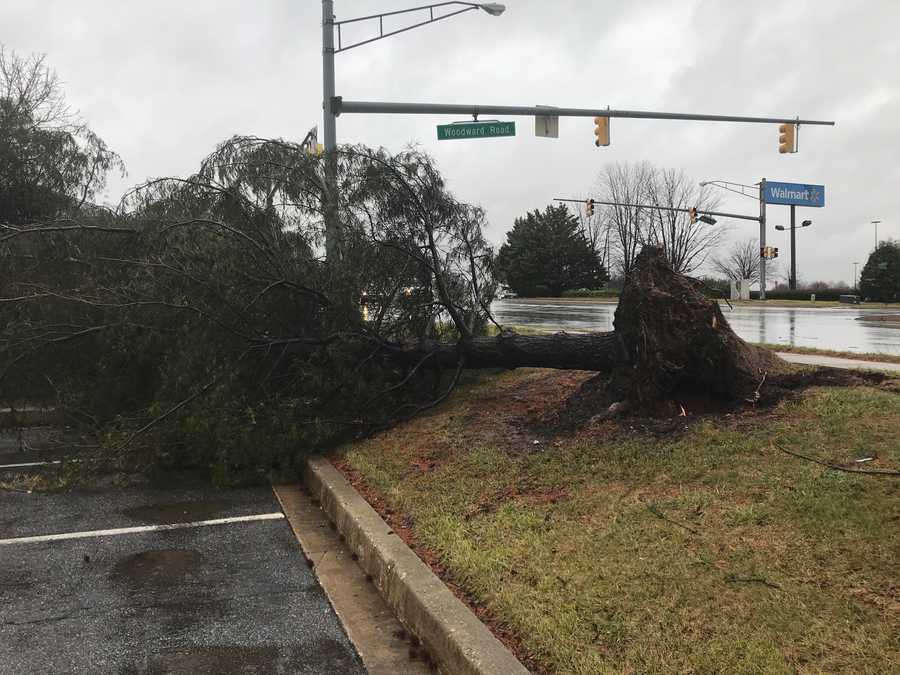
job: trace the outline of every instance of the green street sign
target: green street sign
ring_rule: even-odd
[[[487,122],[471,122],[443,125],[437,125],[437,134],[438,140],[468,139],[475,138],[504,137],[515,136],[515,122],[485,121]]]

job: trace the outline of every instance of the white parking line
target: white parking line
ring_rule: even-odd
[[[77,532],[30,536],[5,539],[0,539],[0,545],[8,545],[87,538],[170,530],[193,528],[236,523],[282,519],[285,515],[281,512],[268,513],[180,523],[162,524]]]
[[[4,469],[29,467],[60,464],[63,462],[60,460],[55,460],[53,461],[42,461],[21,463],[11,464],[4,464],[0,465],[0,470]]]

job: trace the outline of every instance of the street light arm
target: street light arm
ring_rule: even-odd
[[[740,195],[749,197],[754,199],[758,199],[758,185],[756,186],[747,185],[729,181],[720,180],[716,180],[702,181],[698,184],[702,187],[710,185],[733,192]],[[742,190],[746,189],[754,190],[754,194],[748,194]],[[740,190],[735,189],[729,186],[739,186]]]
[[[395,11],[376,14],[345,20],[333,22],[333,25],[337,27],[337,39],[338,45],[334,52],[338,53],[401,33],[409,31],[422,26],[440,21],[472,10],[482,9],[492,15],[498,15],[506,8],[495,3],[478,3],[458,1],[448,1]],[[377,19],[379,23],[379,35],[375,37],[345,46],[342,44],[341,25]],[[418,23],[385,33],[383,23],[385,17],[415,12],[429,10],[429,18]],[[463,5],[463,8],[437,17],[433,14],[436,8]]]

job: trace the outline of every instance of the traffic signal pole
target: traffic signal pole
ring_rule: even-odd
[[[346,114],[426,114],[469,115],[475,117],[482,115],[528,116],[546,116],[549,109],[552,116],[571,117],[597,117],[668,120],[684,120],[716,122],[763,123],[784,123],[834,126],[834,121],[810,120],[801,120],[777,117],[758,117],[688,113],[676,113],[630,110],[620,110],[605,108],[595,109],[530,106],[511,106],[499,105],[386,102],[370,101],[347,101],[338,96],[332,102],[332,109],[337,115]]]
[[[337,261],[340,256],[340,225],[338,219],[337,164],[336,149],[336,113],[332,107],[335,96],[335,72],[334,13],[333,0],[322,0],[323,113],[323,135],[325,156],[324,211],[326,260]]]
[[[631,208],[637,208],[658,210],[674,212],[689,213],[693,210],[699,215],[714,216],[729,218],[756,221],[760,220],[757,216],[695,209],[642,204],[636,204],[596,200],[591,198],[590,201],[594,204],[598,204]],[[583,204],[588,200],[583,199],[561,198],[553,198],[557,202],[567,202]]]
[[[334,13],[333,0],[322,0],[323,75],[323,101],[324,115],[323,122],[324,148],[327,153],[333,152],[336,148],[336,115],[331,105],[335,95],[335,58],[334,35]]]
[[[325,227],[326,255],[328,259],[339,259],[341,237],[338,208],[336,118],[342,114],[465,115],[477,120],[479,115],[519,116],[541,118],[552,112],[553,117],[595,117],[596,145],[609,144],[609,119],[618,118],[776,124],[781,125],[780,152],[797,152],[796,136],[800,125],[834,126],[834,121],[779,117],[762,117],[628,110],[569,108],[537,106],[389,102],[375,101],[346,101],[335,93],[335,54],[470,11],[482,10],[497,17],[506,9],[499,3],[452,0],[341,21],[335,21],[333,0],[322,0],[324,148],[326,156],[325,167]],[[377,36],[350,44],[342,42],[341,25],[376,20],[380,29]],[[428,19],[388,32],[384,31],[384,17],[429,11]],[[760,187],[760,243],[765,244],[765,205],[763,200],[764,180]],[[765,299],[765,259],[761,257],[761,299]],[[746,219],[756,219],[740,214],[702,212],[707,215]],[[461,6],[458,10],[436,15],[434,9]]]

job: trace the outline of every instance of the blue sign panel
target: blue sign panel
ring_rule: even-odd
[[[764,201],[768,204],[777,204],[816,207],[824,207],[825,203],[824,194],[825,186],[817,185],[787,183],[766,181],[763,195]]]

